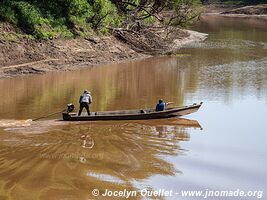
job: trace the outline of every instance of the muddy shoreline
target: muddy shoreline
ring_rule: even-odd
[[[104,64],[124,62],[132,60],[147,58],[152,56],[152,55],[134,50],[131,46],[122,42],[113,36],[109,36],[107,37],[95,37],[84,39],[62,39],[47,41],[37,41],[26,39],[17,39],[13,41],[4,40],[0,41],[0,79],[7,78],[11,78],[19,76],[25,76],[37,74],[43,74],[52,71],[67,71],[79,69],[85,67],[90,67]],[[186,30],[182,30],[183,32],[182,36],[175,38],[169,47],[169,51],[176,51],[183,45],[191,42],[202,41],[207,38],[207,34]]]

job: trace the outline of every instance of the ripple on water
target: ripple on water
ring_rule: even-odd
[[[32,120],[31,119],[23,120],[17,120],[7,119],[3,119],[1,120],[0,121],[0,127],[4,128],[7,127],[27,127],[31,125],[32,124]]]
[[[125,181],[121,179],[117,178],[119,177],[112,176],[108,174],[99,173],[93,172],[89,172],[88,171],[87,176],[95,178],[102,181],[110,182],[118,184],[125,184]]]
[[[32,121],[32,119],[23,120],[7,119],[2,119],[4,120],[0,120],[0,128],[3,128],[3,130],[9,132],[13,132],[27,134],[32,134],[48,132],[49,130],[54,129],[59,126],[62,126],[70,123],[59,120],[48,120]]]
[[[219,65],[210,65],[201,67],[199,74],[199,84],[200,88],[199,93],[204,93],[201,95],[205,100],[207,91],[209,92],[208,100],[219,100],[225,97],[229,92],[233,94],[237,97],[237,95],[248,96],[254,95],[256,94],[260,97],[266,98],[267,86],[267,58],[256,60],[251,60],[244,62],[240,61]],[[246,88],[246,90],[243,89]]]
[[[102,187],[107,184],[106,188],[115,187],[132,187],[132,180],[138,180],[145,179],[156,173],[167,175],[173,175],[178,172],[171,164],[165,161],[164,155],[176,155],[181,153],[179,145],[179,141],[187,141],[189,136],[185,128],[174,125],[167,125],[141,124],[129,122],[123,123],[122,122],[108,123],[101,122],[95,123],[67,123],[63,126],[51,126],[51,124],[56,125],[60,125],[60,123],[47,121],[43,122],[33,122],[32,126],[42,127],[43,124],[49,124],[50,129],[44,129],[47,131],[42,133],[22,134],[14,130],[26,127],[13,127],[8,131],[1,135],[1,139],[0,162],[0,175],[4,182],[8,182],[13,191],[22,187],[27,190],[34,189],[36,191],[48,190],[52,186],[58,189],[58,184],[63,189],[71,188],[75,191],[76,186],[88,187],[82,193],[86,193],[91,185]],[[94,145],[90,148],[84,148],[84,140],[89,143]],[[38,178],[42,183],[37,182]]]

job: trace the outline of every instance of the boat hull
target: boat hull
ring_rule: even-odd
[[[195,104],[188,106],[179,107],[166,109],[166,110],[157,112],[153,109],[130,110],[115,111],[99,112],[94,112],[90,114],[92,115],[84,115],[78,116],[77,113],[69,113],[65,112],[61,114],[63,115],[63,120],[72,121],[87,121],[108,120],[140,120],[155,119],[168,118],[187,115],[198,111],[198,110],[202,104],[202,103],[198,104]]]

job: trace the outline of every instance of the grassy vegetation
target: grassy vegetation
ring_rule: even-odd
[[[105,32],[105,25],[119,25],[120,21],[120,17],[117,13],[116,7],[108,0],[93,0],[95,1],[85,0],[4,0],[0,5],[0,21],[3,21],[11,23],[19,27],[26,33],[32,35],[36,38],[41,39],[50,39],[60,37],[69,37],[82,36],[92,34],[93,30],[96,31]]]
[[[17,26],[25,33],[31,35],[35,38],[40,39],[51,39],[61,37],[67,38],[82,37],[96,33],[105,33],[108,31],[107,27],[140,27],[140,24],[150,24],[157,20],[161,23],[165,22],[169,22],[169,25],[174,26],[181,25],[186,23],[196,16],[192,10],[193,6],[200,2],[199,0],[0,0],[0,22],[7,22]],[[168,17],[171,19],[163,19],[161,12],[168,9],[171,9],[175,11],[173,15]]]

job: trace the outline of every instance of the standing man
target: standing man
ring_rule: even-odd
[[[90,111],[89,106],[92,102],[92,96],[91,96],[89,91],[88,90],[84,90],[83,94],[80,97],[79,101],[80,105],[80,109],[78,115],[79,116],[81,115],[83,108],[85,108],[88,114],[89,115],[90,115]]]

